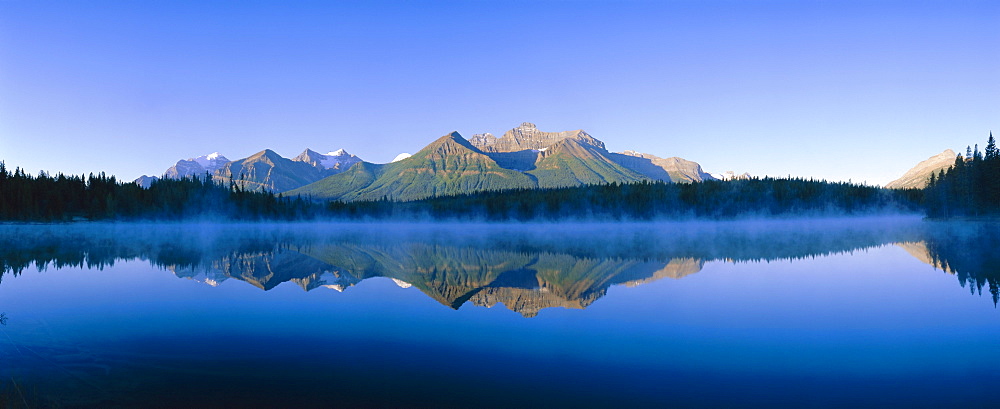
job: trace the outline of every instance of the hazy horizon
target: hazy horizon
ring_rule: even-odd
[[[1000,61],[999,3],[984,1],[947,2],[637,1],[253,3],[235,7],[215,2],[127,3],[70,3],[14,0],[0,3],[0,159],[10,167],[76,174],[104,171],[125,180],[160,174],[177,161],[218,151],[233,161],[268,148],[290,158],[307,148],[323,153],[343,148],[369,162],[386,163],[402,152],[413,153],[447,132],[500,134],[526,121],[545,131],[585,130],[615,151],[629,150],[696,161],[709,173],[729,172],[886,184],[923,160],[948,148],[963,153],[966,145],[982,144],[998,120],[1000,85],[994,78]]]

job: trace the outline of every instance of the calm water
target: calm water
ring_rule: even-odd
[[[996,307],[1000,260],[1000,225],[987,223],[936,223],[904,218],[834,220],[802,222],[549,225],[0,225],[0,332],[0,407],[483,407],[814,406],[997,407],[1000,358],[1000,312]]]

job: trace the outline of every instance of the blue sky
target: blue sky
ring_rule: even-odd
[[[235,160],[269,147],[289,158],[308,148],[323,152],[343,148],[372,162],[387,162],[400,152],[414,152],[449,131],[500,134],[526,120],[549,132],[584,128],[615,152],[628,149],[698,161],[709,173],[731,170],[759,175],[791,175],[882,184],[896,178],[917,162],[944,150],[984,142],[990,130],[1000,131],[1000,2],[776,1],[678,1],[238,2],[133,2],[0,0],[0,160],[31,171],[108,172],[130,180],[142,174],[160,174],[177,160],[218,151]]]

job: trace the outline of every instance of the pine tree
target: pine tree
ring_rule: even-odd
[[[994,160],[1000,158],[1000,151],[997,149],[994,137],[993,136],[991,131],[989,137],[985,151],[985,155],[984,160]]]

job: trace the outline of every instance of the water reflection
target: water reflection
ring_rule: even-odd
[[[403,287],[414,287],[440,303],[456,309],[467,303],[488,307],[500,304],[529,318],[548,307],[585,308],[606,294],[613,285],[635,286],[665,278],[677,279],[699,272],[707,261],[745,262],[805,258],[896,244],[920,260],[957,276],[960,284],[980,293],[984,287],[998,300],[1000,257],[991,251],[1000,241],[1000,231],[992,223],[931,223],[910,219],[847,222],[839,221],[801,223],[789,222],[644,225],[475,225],[469,226],[417,225],[0,225],[0,283],[34,265],[41,269],[73,266],[100,269],[122,260],[146,260],[179,276],[214,286],[231,279],[242,281],[266,291],[288,281],[307,291],[322,288],[344,291],[366,279],[385,276]]]
[[[996,250],[1000,241],[1000,224],[989,222],[939,222],[930,224],[932,233],[922,242],[902,245],[921,260],[951,274],[956,275],[960,284],[975,294],[981,294],[985,287],[991,295],[995,305],[1000,301],[1000,255]]]

